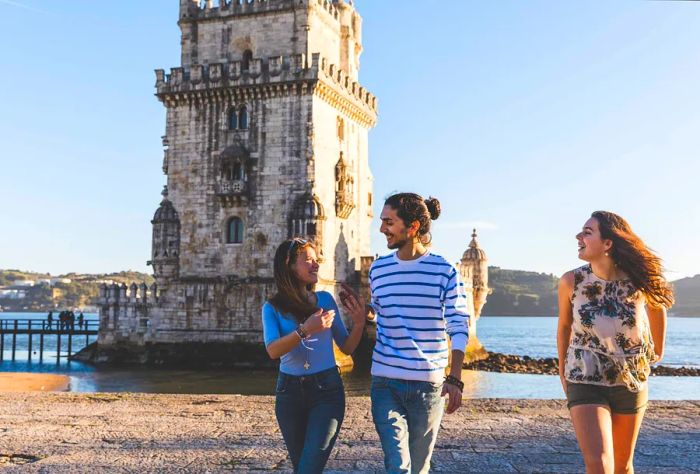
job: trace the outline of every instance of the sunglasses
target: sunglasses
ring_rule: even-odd
[[[289,264],[294,248],[298,246],[301,247],[305,246],[305,245],[309,244],[309,241],[299,238],[293,238],[292,242],[288,248],[287,253],[286,260],[286,264]]]

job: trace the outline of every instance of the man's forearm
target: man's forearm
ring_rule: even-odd
[[[465,353],[459,350],[452,350],[451,354],[451,358],[450,375],[461,381],[461,376]]]

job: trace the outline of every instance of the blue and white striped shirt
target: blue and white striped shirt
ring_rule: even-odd
[[[373,356],[372,375],[398,379],[437,382],[442,381],[448,360],[449,351],[447,335],[449,335],[453,350],[465,351],[468,339],[468,325],[467,302],[463,284],[456,268],[442,257],[429,252],[415,260],[401,261],[395,252],[375,260],[370,269],[369,276],[373,307],[377,315],[377,338]]]

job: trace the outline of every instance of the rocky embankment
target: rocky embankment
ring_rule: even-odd
[[[514,373],[558,375],[558,358],[533,358],[526,356],[511,355],[493,352],[489,352],[488,358],[464,364],[464,369],[477,370],[491,372]],[[656,366],[652,368],[652,375],[665,376],[700,376],[700,369],[696,368],[683,367],[677,368],[665,366]]]

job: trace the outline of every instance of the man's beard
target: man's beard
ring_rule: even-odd
[[[391,244],[387,244],[388,248],[393,250],[395,249],[399,249],[407,243],[408,239],[401,239],[403,240],[398,240]]]

